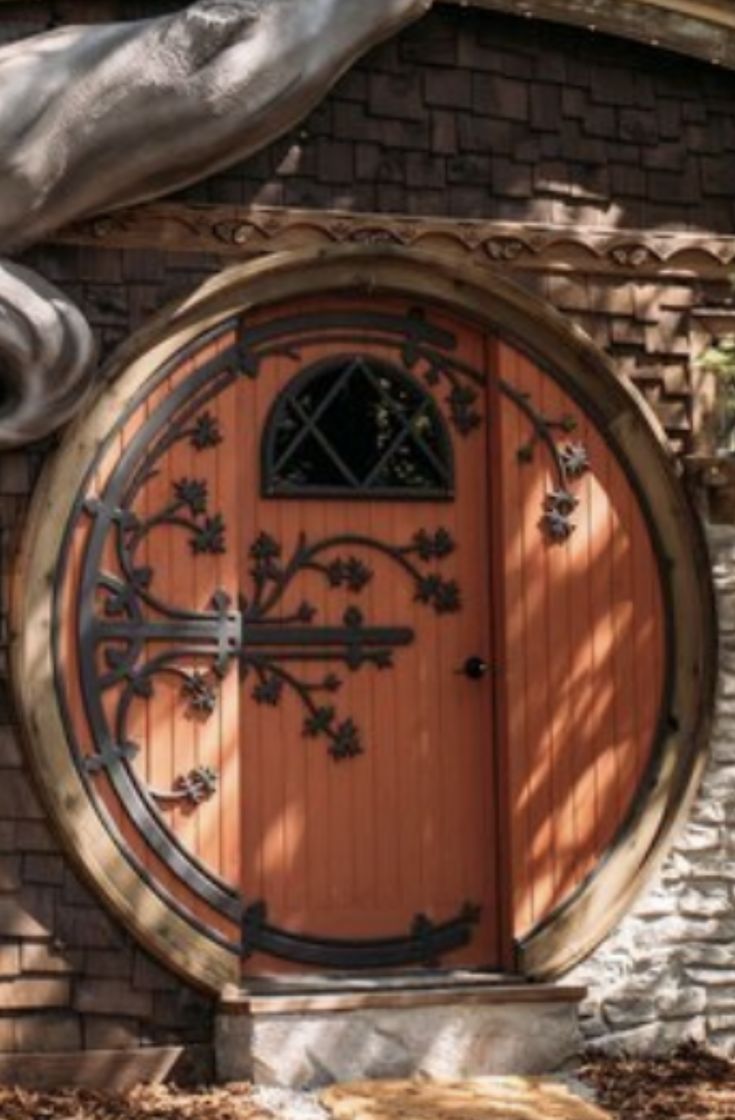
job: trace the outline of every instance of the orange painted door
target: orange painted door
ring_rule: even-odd
[[[252,616],[244,642],[240,710],[243,839],[242,888],[254,941],[292,958],[291,967],[378,967],[424,963],[500,965],[497,822],[492,723],[491,541],[485,389],[472,407],[450,400],[452,385],[431,377],[421,356],[408,372],[393,340],[361,327],[356,307],[348,337],[339,332],[333,303],[299,308],[322,322],[323,330],[262,361],[257,378],[241,383],[238,402],[239,476],[246,481],[265,473],[262,485],[243,484],[239,497],[238,540],[241,596]],[[434,329],[451,330],[461,358],[474,367],[484,362],[481,332],[432,318]],[[274,956],[257,948],[246,960],[247,972],[273,970]],[[371,303],[371,316],[410,317],[411,305]]]

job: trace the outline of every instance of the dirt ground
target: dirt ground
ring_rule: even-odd
[[[569,1096],[563,1086],[546,1084],[532,1079],[510,1079],[450,1085],[433,1085],[428,1082],[363,1083],[326,1090],[316,1098],[291,1094],[287,1108],[265,1107],[262,1092],[253,1093],[248,1085],[187,1091],[166,1087],[141,1088],[124,1097],[85,1091],[38,1093],[18,1088],[0,1088],[0,1120],[293,1120],[308,1120],[319,1115],[334,1120],[575,1120],[694,1120],[735,1120],[735,1063],[689,1044],[665,1058],[645,1060],[588,1057],[577,1076],[596,1091],[599,1107]]]
[[[571,1094],[564,1086],[537,1079],[507,1078],[445,1084],[420,1081],[366,1082],[332,1087],[312,1097],[289,1093],[283,1107],[264,1108],[246,1085],[191,1093],[164,1088],[141,1089],[125,1097],[82,1091],[44,1094],[15,1089],[0,1090],[0,1120],[318,1120],[413,1120],[604,1120],[609,1120],[602,1111]]]
[[[615,1120],[735,1120],[735,1062],[713,1054],[693,1044],[686,1044],[667,1057],[649,1060],[594,1058],[587,1061],[580,1073],[581,1079],[595,1088],[599,1104],[608,1111]]]

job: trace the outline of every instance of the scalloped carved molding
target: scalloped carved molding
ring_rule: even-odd
[[[598,273],[626,276],[726,280],[735,260],[735,237],[572,226],[560,226],[476,220],[411,217],[362,213],[161,202],[144,205],[75,224],[56,235],[53,242],[113,249],[156,248],[170,252],[207,253],[244,259],[265,253],[335,245],[402,247],[436,251],[487,264],[510,265],[522,270]]]

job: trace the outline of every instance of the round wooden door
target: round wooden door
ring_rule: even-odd
[[[82,743],[94,745],[82,763],[129,846],[176,900],[225,937],[242,936],[244,968],[375,969],[429,964],[501,966],[496,780],[493,728],[492,542],[484,333],[402,300],[332,298],[248,316],[236,341],[231,332],[201,343],[145,392],[95,473],[73,533],[69,584],[79,586],[79,625],[65,627],[69,662],[79,662],[79,692],[70,697],[70,720]],[[444,350],[452,350],[457,372],[430,363]]]
[[[34,757],[54,815],[87,873],[132,928],[171,964],[215,990],[244,973],[380,970],[432,966],[509,970],[560,952],[548,936],[582,908],[582,943],[601,866],[614,869],[622,893],[615,846],[631,850],[659,825],[640,816],[648,791],[656,788],[665,743],[694,732],[700,712],[679,660],[672,668],[672,625],[683,610],[692,634],[701,621],[692,553],[662,566],[662,540],[684,533],[682,511],[653,520],[643,486],[667,477],[637,417],[627,430],[620,388],[601,379],[595,401],[542,364],[525,344],[442,302],[402,294],[406,264],[392,290],[366,292],[324,283],[324,291],[244,309],[240,290],[216,313],[194,312],[185,332],[133,362],[79,425],[37,499],[25,595],[21,692]],[[641,440],[648,473],[637,476],[619,446]],[[663,509],[677,511],[674,488]]]

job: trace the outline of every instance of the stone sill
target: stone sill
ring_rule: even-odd
[[[290,1015],[448,1006],[464,1007],[473,1006],[544,1004],[548,1005],[577,1004],[587,996],[587,990],[583,987],[548,984],[515,983],[494,979],[478,979],[473,982],[452,980],[449,976],[446,981],[435,981],[428,987],[396,987],[394,983],[375,981],[368,987],[355,990],[348,980],[335,982],[319,991],[299,992],[290,987],[279,991],[276,983],[270,992],[260,987],[257,993],[246,989],[225,993],[219,1007],[220,1014],[256,1017],[264,1015]]]

